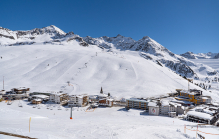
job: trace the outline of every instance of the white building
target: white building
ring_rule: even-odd
[[[130,99],[126,99],[126,107],[129,108],[143,109],[144,110],[148,109],[148,103],[150,102],[143,99],[131,98]]]
[[[59,104],[63,104],[61,105],[66,104],[68,103],[68,95],[64,93],[54,93],[50,94],[49,100],[52,102]]]
[[[168,100],[161,100],[160,105],[160,114],[163,115],[169,115],[171,117],[175,117],[175,115],[182,114],[184,114],[184,107],[179,104],[172,102],[171,102]]]
[[[151,115],[158,116],[159,114],[159,106],[157,106],[157,104],[153,102],[149,102],[148,105],[149,111],[149,115]]]
[[[69,96],[69,99],[68,106],[76,107],[80,107],[85,106],[88,104],[88,95],[84,94],[80,95],[73,95]]]
[[[199,106],[198,106],[194,108],[187,112],[187,120],[194,122],[204,123],[209,124],[213,124],[218,120],[219,114],[219,109],[217,107],[213,107],[206,105],[201,105]]]
[[[177,110],[177,105],[175,105],[172,103],[171,103],[168,101],[163,100],[162,102],[161,100],[160,113],[162,115],[169,115],[170,112],[176,112]]]
[[[5,95],[6,93],[6,91],[5,90],[1,90],[0,93],[1,95]]]

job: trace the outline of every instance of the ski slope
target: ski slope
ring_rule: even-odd
[[[47,92],[48,91],[63,91],[70,94],[98,94],[102,85],[104,93],[109,93],[113,96],[118,98],[125,97],[147,97],[163,95],[170,93],[176,89],[188,89],[188,82],[167,68],[159,66],[159,65],[149,60],[147,60],[139,56],[138,52],[132,51],[120,51],[115,49],[113,52],[104,51],[98,47],[94,46],[84,47],[80,46],[76,41],[69,45],[32,45],[14,46],[0,47],[0,57],[1,55],[0,63],[1,67],[0,72],[0,77],[5,76],[5,89],[9,90],[15,87],[29,87],[33,91]],[[198,88],[192,84],[191,84],[191,88]],[[66,83],[70,81],[71,87]]]

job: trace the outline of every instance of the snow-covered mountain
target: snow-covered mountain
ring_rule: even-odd
[[[212,52],[205,53],[201,53],[195,54],[192,52],[187,52],[183,54],[179,54],[182,56],[188,59],[219,59],[219,53],[210,53]]]
[[[154,40],[147,36],[145,36],[141,39],[137,41],[129,37],[126,37],[119,35],[115,37],[109,37],[105,36],[97,38],[93,38],[89,36],[85,37],[81,37],[77,35],[72,32],[66,33],[57,27],[52,25],[47,27],[41,28],[36,28],[32,30],[24,31],[12,31],[8,29],[4,28],[0,28],[0,46],[5,46],[28,45],[46,45],[50,44],[55,45],[69,45],[74,44],[75,40],[80,45],[86,47],[90,45],[94,45],[109,52],[117,53],[123,51],[137,51],[140,56],[148,60],[150,60],[156,63],[162,67],[166,67],[170,69],[180,75],[192,78],[198,78],[202,76],[217,76],[219,71],[216,71],[210,67],[202,64],[198,64],[193,62],[187,59],[193,58],[197,58],[194,54],[190,52],[187,54],[181,56],[173,53],[163,46],[158,43]],[[215,57],[219,57],[219,55],[215,55]],[[211,55],[213,56],[213,54],[208,54],[208,56]],[[185,55],[189,56],[185,58]]]

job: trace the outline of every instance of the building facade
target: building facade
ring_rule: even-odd
[[[126,99],[126,107],[129,108],[133,108],[147,110],[148,108],[148,103],[150,102],[142,99],[133,98],[129,98],[131,99]]]
[[[69,99],[68,106],[75,107],[82,107],[87,105],[88,103],[88,95],[84,94],[82,95],[75,95],[69,96]]]

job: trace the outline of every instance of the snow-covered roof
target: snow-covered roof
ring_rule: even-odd
[[[53,95],[57,95],[58,96],[66,94],[66,93],[54,92],[50,94]]]
[[[149,106],[156,107],[157,105],[157,104],[153,102],[149,102],[148,105]]]
[[[99,96],[95,95],[90,95],[89,98],[94,99],[95,99]]]
[[[206,120],[210,120],[214,117],[209,114],[201,112],[194,111],[190,111],[186,113],[188,114],[186,115],[188,115],[201,118]]]
[[[202,97],[202,99],[210,99],[212,98],[206,97]]]
[[[19,90],[30,89],[25,87],[20,87],[18,88],[12,88],[15,89]]]
[[[109,101],[114,101],[114,99],[106,99]]]
[[[83,95],[72,95],[69,97],[75,97],[82,98],[88,95],[84,94],[81,94]]]
[[[212,115],[217,112],[214,110],[210,110],[207,108],[205,109],[203,109],[204,114],[205,113],[209,113],[208,114]]]
[[[32,95],[32,97],[40,98],[45,99],[45,98],[49,98],[49,96],[43,95]]]
[[[43,101],[40,99],[34,99],[34,101]]]
[[[83,98],[83,95],[77,95],[78,98]]]
[[[136,98],[129,98],[131,99],[127,99],[125,100],[129,101],[142,102],[143,102],[146,103],[144,102],[149,103],[149,101],[143,100]]]
[[[161,101],[161,105],[164,106],[169,106],[169,101],[165,101],[167,100],[163,101],[165,100]]]
[[[174,105],[175,107],[179,106],[183,106],[181,104],[172,102],[169,102],[170,105]]]
[[[188,104],[192,105],[194,103],[187,101],[175,100],[170,101],[173,102],[183,104]]]
[[[102,97],[107,97],[109,95],[105,94],[100,94],[97,96]]]
[[[179,92],[184,93],[186,93],[191,95],[200,94],[196,92],[192,92],[187,90],[183,90]]]

